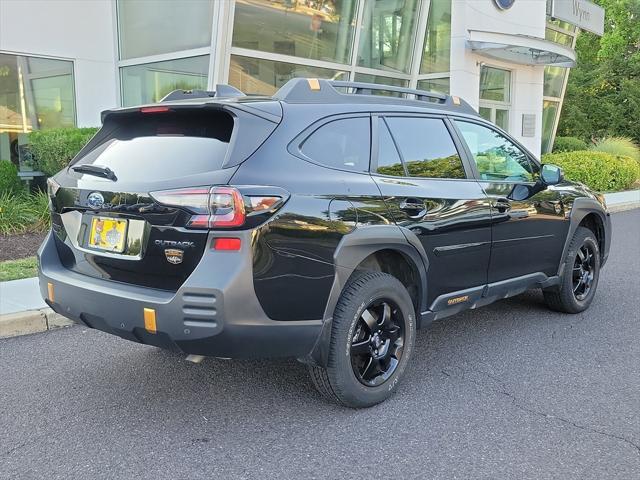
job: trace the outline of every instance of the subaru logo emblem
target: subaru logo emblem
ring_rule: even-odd
[[[97,209],[101,208],[104,204],[104,198],[102,194],[98,192],[94,192],[90,193],[87,199],[87,203],[89,207],[93,209]]]
[[[502,10],[506,10],[512,7],[515,2],[515,0],[494,0],[496,7]]]

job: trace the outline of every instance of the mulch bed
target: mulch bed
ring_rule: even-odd
[[[46,232],[40,233],[29,233],[14,235],[0,235],[0,261],[12,260],[34,256],[46,236]]]

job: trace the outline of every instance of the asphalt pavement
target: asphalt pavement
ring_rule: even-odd
[[[547,479],[640,479],[640,209],[613,215],[614,239],[610,260],[603,271],[595,301],[587,312],[573,316],[554,313],[544,307],[541,294],[535,291],[433,324],[418,333],[413,361],[395,398],[368,410],[350,410],[324,402],[314,391],[304,366],[294,361],[228,361],[208,359],[199,365],[189,364],[179,355],[136,344],[78,326],[50,332],[0,340],[0,479],[131,479],[340,478]]]

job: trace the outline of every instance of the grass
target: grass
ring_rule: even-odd
[[[599,151],[615,155],[626,156],[630,157],[639,162],[640,162],[640,148],[635,144],[631,138],[623,137],[607,137],[597,141],[589,150]]]
[[[10,192],[0,192],[0,234],[9,235],[30,232],[38,232],[45,231],[49,226],[49,199],[46,192],[38,192],[34,194],[20,193],[22,194],[14,194]]]
[[[37,276],[37,260],[35,256],[17,260],[11,260],[0,262],[0,282],[33,277]]]

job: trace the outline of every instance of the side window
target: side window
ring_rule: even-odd
[[[473,156],[481,179],[486,180],[498,180],[528,182],[532,182],[537,171],[537,165],[532,165],[527,156],[522,150],[498,132],[482,125],[456,120],[456,124],[460,130]]]
[[[358,117],[356,118],[345,118],[332,121],[321,126],[306,139],[301,146],[301,152],[313,161],[330,167],[366,173],[369,169],[370,145],[370,117]]]
[[[411,117],[387,117],[386,121],[402,155],[409,176],[433,178],[466,178],[463,164],[452,139],[442,119]]]
[[[405,176],[407,175],[398,152],[384,120],[382,119],[378,119],[378,137],[379,141],[378,156],[378,164],[376,172],[383,175],[400,176]]]

